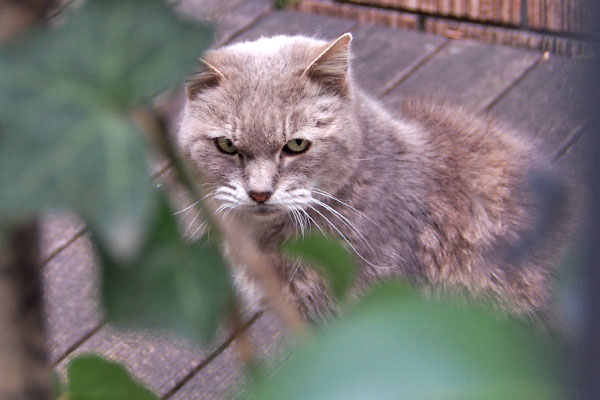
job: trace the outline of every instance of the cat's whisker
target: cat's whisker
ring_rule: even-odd
[[[355,224],[354,224],[347,218],[336,210],[330,206],[312,197],[311,201],[314,202],[333,214],[335,216],[347,227],[357,235],[359,239],[368,247],[371,252],[374,252],[373,248],[362,233]]]
[[[204,221],[198,226],[190,236],[190,238],[194,238],[199,231],[207,226],[207,221]]]
[[[359,258],[369,265],[375,268],[380,269],[389,269],[394,267],[384,267],[378,266],[373,264],[362,256],[351,243],[341,231],[327,218],[314,207],[309,204],[306,204],[307,206],[322,217],[341,237],[348,245]]]
[[[286,209],[286,212],[292,221],[292,222],[294,226],[294,230],[297,235],[298,231],[297,220],[296,220],[294,215],[291,209]]]
[[[294,220],[297,221],[298,225],[300,229],[302,238],[304,238],[305,228],[305,226],[298,210],[292,207],[290,210],[293,214],[294,216]]]
[[[298,259],[293,266],[294,269],[288,280],[288,283],[291,283],[293,279],[297,273],[301,265],[301,261],[302,260]]]
[[[352,159],[355,161],[368,161],[377,159],[382,158],[386,158],[383,156],[375,156],[371,157],[363,158],[358,158]]]
[[[191,209],[191,208],[187,210],[186,210],[184,214],[180,216],[179,217],[181,221],[185,220],[187,217]],[[174,213],[173,215],[175,215]]]
[[[183,235],[184,236],[186,236],[188,232],[196,220],[199,216],[200,215],[200,211],[197,211],[194,217],[191,222],[190,222]]]
[[[230,207],[226,209],[225,213],[223,215],[223,220],[226,220],[229,215],[235,210],[235,206],[233,205],[230,206]]]
[[[229,203],[223,203],[225,204],[221,204],[214,212],[216,214],[218,214],[224,210],[230,209],[233,208],[233,205]]]
[[[298,233],[298,222],[297,217],[295,213],[295,211],[292,207],[288,207],[286,206],[285,208],[286,212],[289,216],[294,226],[296,233]]]
[[[286,207],[286,210],[289,216],[290,216],[293,223],[296,234],[298,234],[299,224],[298,218],[296,212],[293,208],[289,207]]]
[[[235,197],[237,195],[237,191],[235,187],[223,186],[221,186],[215,190],[218,193],[227,194]]]
[[[373,223],[376,224],[373,220],[363,213],[335,196],[321,189],[315,187],[312,190],[317,193],[329,198],[332,200],[337,202],[347,207],[356,212],[363,217]]]
[[[235,203],[237,202],[237,198],[229,195],[219,194],[217,194],[214,198],[214,199],[227,203]]]
[[[299,217],[303,230],[303,234],[309,227],[309,220],[305,217],[307,216],[299,211],[298,210]]]
[[[309,217],[307,213],[303,213],[301,212],[300,215],[303,219],[304,225],[305,225],[305,229],[308,228],[310,228],[310,221],[308,217]],[[302,211],[303,211],[302,209],[298,211]]]
[[[208,197],[216,194],[216,190],[214,190],[203,196],[203,197],[184,208],[178,211],[173,213],[172,215],[177,215],[183,212],[187,212],[188,211],[202,201]]]
[[[303,209],[299,209],[307,218],[307,219],[313,223],[322,234],[322,235],[327,236],[327,235],[324,231],[313,218],[309,215],[307,211]]]

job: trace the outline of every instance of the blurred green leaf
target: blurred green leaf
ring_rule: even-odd
[[[55,29],[36,32],[27,39],[0,48],[0,188],[0,213],[11,219],[23,218],[44,208],[75,208],[101,234],[102,238],[113,251],[123,255],[131,254],[145,229],[144,223],[152,208],[151,190],[148,183],[145,146],[139,133],[127,114],[129,106],[147,100],[170,84],[179,80],[191,69],[211,38],[208,29],[179,21],[164,2],[159,0],[92,0],[79,12],[69,16],[64,24]]]
[[[324,274],[330,284],[334,294],[338,297],[342,297],[353,282],[355,265],[353,258],[347,250],[340,242],[322,235],[312,234],[303,238],[299,238],[284,245],[283,251],[289,255],[300,257],[308,262],[318,270]]]
[[[298,0],[274,0],[274,5],[276,9],[285,9],[292,6],[294,4],[298,2]]]
[[[68,389],[67,395],[69,400],[158,400],[159,397],[139,383],[134,380],[126,369],[119,363],[111,362],[94,355],[84,355],[74,359],[69,363],[67,368],[68,380]]]
[[[52,378],[53,394],[55,399],[59,399],[63,394],[66,394],[66,389],[61,379],[61,378],[57,372],[53,370],[51,373]]]
[[[355,399],[468,400],[536,400],[565,399],[565,392],[556,374],[559,364],[557,347],[512,321],[502,321],[482,310],[424,301],[417,295],[398,285],[389,284],[372,291],[347,318],[319,337],[297,349],[295,355],[273,374],[272,378],[261,381],[253,388],[253,399],[304,399],[351,400]]]
[[[166,328],[193,339],[208,342],[212,340],[219,324],[231,304],[232,292],[228,270],[216,244],[209,242],[194,244],[185,242],[181,239],[171,210],[163,199],[154,217],[149,237],[138,259],[120,263],[100,248],[100,253],[103,260],[103,292],[108,319],[119,325],[129,327],[147,327]]]

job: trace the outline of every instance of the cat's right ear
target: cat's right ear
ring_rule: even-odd
[[[320,83],[338,93],[343,95],[347,93],[348,76],[350,52],[349,47],[352,37],[351,33],[346,33],[335,40],[326,45],[322,51],[308,66],[304,71],[302,75]]]
[[[225,78],[224,74],[220,72],[217,68],[204,59],[200,59],[200,65],[196,73],[189,78],[185,83],[186,92],[188,99],[193,100],[196,98],[199,93],[208,88],[217,86],[221,80]]]

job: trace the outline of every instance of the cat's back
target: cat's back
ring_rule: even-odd
[[[548,207],[546,194],[538,190],[540,181],[549,182],[562,190],[568,189],[563,177],[551,165],[549,156],[542,153],[539,145],[520,132],[515,131],[491,118],[450,105],[424,101],[407,100],[398,114],[403,123],[396,134],[400,140],[407,135],[401,131],[403,125],[416,129],[421,137],[421,171],[425,178],[426,195],[418,201],[427,205],[428,222],[417,234],[417,251],[427,280],[435,284],[467,288],[472,293],[494,293],[505,301],[509,309],[527,313],[549,308],[549,278],[564,247],[566,233],[570,230],[571,203],[568,199]],[[543,232],[538,229],[549,217],[557,217],[556,223]],[[521,258],[510,257],[523,245],[530,246]]]

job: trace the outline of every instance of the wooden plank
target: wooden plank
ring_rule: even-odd
[[[556,56],[540,62],[513,88],[506,93],[491,109],[491,114],[502,120],[508,121],[516,128],[539,140],[541,145],[548,154],[553,154],[570,132],[583,122],[586,117],[584,110],[580,105],[580,100],[582,96],[584,64],[583,60],[575,60]]]
[[[535,52],[488,44],[471,41],[453,41],[423,66],[383,97],[384,102],[390,110],[400,109],[403,97],[422,97],[457,104],[479,110],[512,84],[512,83],[538,60],[540,54]]]
[[[123,362],[132,374],[162,396],[166,393],[207,357],[210,352],[204,351],[198,347],[173,335],[164,333],[117,330],[107,325],[100,330],[92,337],[80,346],[58,365],[58,371],[63,375],[68,362],[74,357],[81,354],[96,353],[113,360]]]
[[[585,180],[591,173],[589,164],[587,160],[598,155],[598,150],[593,147],[593,135],[599,133],[593,131],[590,127],[582,131],[575,142],[570,145],[555,161],[556,164],[575,185],[583,185]],[[588,190],[582,187],[584,193]]]
[[[229,41],[239,33],[242,32],[272,11],[274,2],[271,0],[245,0],[238,4],[232,9],[221,17],[217,22],[217,39],[215,45],[217,47],[222,45]]]
[[[330,0],[303,0],[298,2],[292,2],[291,7],[295,10],[307,13],[346,18],[358,21],[361,24],[371,24],[399,28],[418,30],[419,24],[419,17],[415,14],[393,10],[368,7],[352,4],[329,1]]]
[[[585,8],[585,2],[581,0],[527,0],[527,12],[528,26],[534,29],[559,32],[581,33],[585,30],[584,21],[585,16],[581,12],[582,8]]]
[[[41,235],[40,239],[41,243],[41,259],[44,264],[52,257],[67,246],[85,231],[85,225],[77,216],[67,213],[52,212],[43,214],[41,218]]]
[[[189,18],[201,21],[216,22],[222,15],[226,13],[232,8],[240,4],[243,0],[231,0],[227,1],[217,0],[173,0],[175,4],[175,8],[177,12]]]
[[[281,34],[292,35],[304,35],[321,38],[332,39],[337,37],[346,32],[350,32],[357,22],[346,20],[339,18],[311,15],[290,11],[277,11],[264,18],[257,24],[242,34],[234,40],[235,42],[255,40],[263,36],[272,36]]]
[[[592,53],[592,48],[591,43],[572,36],[566,37],[541,32],[513,29],[500,26],[482,24],[444,18],[430,17],[428,16],[424,18],[424,27],[426,32],[428,32],[453,38],[468,39],[473,39],[489,43],[509,45],[515,47],[545,51],[549,51],[555,54],[565,55],[575,57]]]
[[[54,257],[45,267],[43,272],[44,284],[44,298],[46,306],[46,316],[50,351],[49,358],[52,364],[62,358],[75,346],[101,324],[102,318],[99,303],[99,293],[97,281],[97,268],[93,258],[91,246],[88,240],[84,235]]]
[[[593,134],[599,134],[589,127],[583,129],[577,140],[561,153],[555,161],[556,166],[561,170],[571,186],[576,192],[577,200],[576,204],[577,210],[575,214],[576,222],[575,229],[570,239],[572,244],[582,243],[585,239],[585,230],[587,223],[586,219],[589,214],[589,201],[591,189],[588,179],[591,175],[591,166],[588,160],[598,156],[598,149],[595,148]]]
[[[374,95],[379,95],[388,83],[397,78],[399,73],[408,69],[413,65],[434,52],[446,39],[436,36],[409,31],[369,25],[359,27],[353,31],[354,38],[351,47],[353,58],[352,64],[354,78],[361,88]]]
[[[362,26],[353,31],[355,38],[352,45],[352,51],[355,58],[354,67],[361,86],[374,93],[378,93],[380,89],[402,69],[410,66],[413,62],[435,50],[444,39],[408,31],[401,31],[390,28],[371,26]],[[278,11],[261,20],[258,24],[242,34],[235,41],[254,40],[262,36],[271,36],[279,34],[285,34],[290,35],[301,34],[328,39],[332,39],[348,31],[352,31],[355,26],[355,22],[332,17],[314,16],[288,11]],[[382,54],[386,55],[385,59],[380,59]]]
[[[192,399],[215,400],[238,398],[247,381],[244,375],[243,364],[236,347],[237,343],[235,341],[229,346],[210,363],[201,370],[170,398],[174,400],[185,400]],[[271,370],[280,362],[290,354],[290,346],[284,342],[289,338],[285,329],[280,320],[271,312],[267,311],[249,328],[248,333],[249,338],[255,346],[259,356],[267,370]]]
[[[430,0],[422,0],[418,1],[410,0],[345,0],[350,2],[367,5],[382,6],[430,14],[445,15],[461,18],[466,18],[477,21],[484,22],[494,22],[518,26],[521,21],[521,0],[466,0],[458,1]]]

